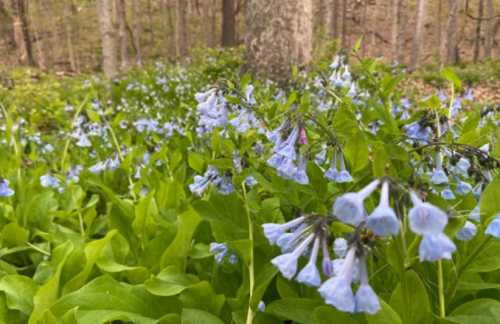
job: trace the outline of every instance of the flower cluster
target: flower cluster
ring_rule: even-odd
[[[194,178],[194,183],[190,184],[189,188],[191,192],[200,197],[208,187],[212,184],[217,187],[217,190],[222,194],[229,194],[234,191],[234,187],[231,180],[228,176],[221,176],[216,168],[212,166],[208,166],[207,170],[203,176],[197,175]]]

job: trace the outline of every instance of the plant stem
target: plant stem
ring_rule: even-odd
[[[65,172],[66,170],[66,166],[65,164],[69,147],[70,144],[72,139],[70,135],[68,137],[65,144],[61,160],[61,172]],[[84,106],[85,106],[87,102],[89,97],[87,95],[79,106],[73,118],[71,125],[73,127]]]
[[[249,303],[248,307],[247,314],[246,324],[253,324],[254,313],[252,309],[252,303],[255,277],[254,270],[254,251],[253,246],[254,242],[253,231],[253,224],[250,213],[248,205],[247,194],[245,184],[243,181],[242,185],[242,189],[244,198],[245,210],[247,215],[250,246],[249,260],[248,264],[249,280]]]
[[[445,300],[444,289],[443,272],[442,261],[438,260],[437,264],[438,268],[438,287],[439,301],[439,305],[440,317],[442,318],[446,317]]]

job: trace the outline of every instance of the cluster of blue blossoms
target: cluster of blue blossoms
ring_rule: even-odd
[[[338,197],[333,204],[331,215],[327,217],[316,215],[304,215],[283,224],[267,223],[262,225],[264,233],[270,244],[278,246],[283,253],[270,261],[278,268],[283,277],[311,287],[316,287],[326,303],[342,311],[351,313],[360,312],[374,314],[380,310],[380,301],[368,281],[367,256],[370,250],[359,234],[368,230],[378,237],[390,237],[400,233],[401,219],[390,205],[390,183],[386,181],[374,180],[359,191],[346,193]],[[434,261],[451,258],[456,249],[455,243],[444,233],[448,220],[448,215],[436,206],[422,200],[416,192],[410,190],[409,195],[413,205],[408,213],[409,227],[412,232],[422,236],[419,248],[420,261]],[[334,239],[333,251],[337,259],[331,260],[328,245],[331,240],[328,224],[336,219],[356,228],[354,236],[347,240],[341,237]],[[379,205],[368,215],[363,202],[381,185]],[[470,222],[466,222],[463,228],[456,236],[461,240],[469,239],[476,234],[476,227]],[[486,233],[500,239],[500,213],[488,226]],[[309,260],[299,272],[298,261],[301,256],[306,256]],[[320,251],[322,255],[322,276],[317,265]],[[358,289],[353,293],[354,284]]]

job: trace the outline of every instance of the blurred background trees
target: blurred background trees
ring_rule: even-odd
[[[362,37],[361,55],[384,57],[385,61],[405,64],[412,69],[430,62],[453,64],[460,61],[477,61],[500,58],[500,0],[293,0],[281,1],[247,0],[0,0],[0,65],[8,67],[29,65],[44,69],[73,72],[102,70],[111,77],[119,72],[155,59],[174,61],[188,60],[192,50],[209,47],[230,47],[246,44],[248,68],[275,73],[273,69],[286,70],[290,64],[299,65],[306,64],[312,56],[334,48],[350,48]]]

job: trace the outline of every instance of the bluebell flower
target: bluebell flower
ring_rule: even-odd
[[[100,161],[93,165],[94,166],[89,167],[89,172],[93,173],[94,174],[98,174],[106,170],[106,163],[101,161]]]
[[[258,181],[251,175],[250,175],[245,178],[245,184],[250,187],[252,187],[258,184]]]
[[[435,261],[443,259],[452,259],[452,254],[456,249],[455,244],[443,233],[435,233],[431,234],[424,235],[420,244],[419,249],[419,255],[420,261]]]
[[[337,178],[339,171],[338,173],[337,164],[337,156],[335,151],[334,156],[331,162],[330,168],[325,172],[325,176],[328,180],[333,181],[335,181]]]
[[[475,208],[470,211],[468,218],[473,221],[480,222],[480,208],[479,203]]]
[[[292,177],[292,179],[296,182],[300,184],[306,185],[309,184],[309,179],[306,170],[306,161],[304,158],[300,157],[297,168],[296,167],[296,172]]]
[[[461,158],[460,158],[456,165],[456,169],[460,172],[459,173],[465,176],[469,175],[468,174],[468,171],[471,165],[468,159],[467,159],[463,157]]]
[[[468,88],[465,92],[463,98],[465,100],[471,101],[474,100],[473,90],[472,88]]]
[[[466,222],[462,228],[457,232],[456,237],[458,240],[462,241],[466,241],[470,240],[475,236],[477,232],[477,228],[475,224],[469,221],[466,221]]]
[[[257,308],[260,312],[265,312],[266,307],[265,303],[261,300],[262,301],[259,301]]]
[[[14,195],[15,194],[14,190],[9,187],[9,181],[5,179],[1,179],[0,177],[0,197],[10,197]]]
[[[411,139],[419,142],[426,143],[429,141],[432,132],[429,127],[423,128],[418,122],[414,122],[404,126],[404,128],[406,131],[407,136]]]
[[[92,144],[86,134],[81,131],[76,134],[76,138],[79,140],[75,144],[79,147],[91,147],[92,145]]]
[[[500,238],[500,214],[496,214],[494,217],[494,218],[489,224],[485,232],[485,234],[492,236],[496,238]]]
[[[337,258],[343,258],[346,256],[348,248],[348,244],[347,240],[341,237],[335,239],[333,245],[333,249],[334,253]]]
[[[254,90],[254,86],[252,85],[248,85],[245,90],[245,97],[247,104],[251,105],[255,105],[256,103],[256,102],[255,98],[253,94]]]
[[[357,225],[363,221],[365,217],[365,212],[363,202],[377,187],[379,183],[379,180],[374,180],[364,188],[356,193],[347,193],[343,195],[336,199],[332,210],[332,214],[337,218],[346,224]]]
[[[471,184],[468,183],[463,181],[459,181],[457,184],[456,191],[459,195],[465,195],[473,190]]]
[[[329,67],[334,70],[339,68],[343,63],[342,62],[342,57],[341,57],[338,55],[336,55],[333,60]]]
[[[396,235],[399,231],[400,224],[398,219],[393,209],[389,205],[389,184],[385,181],[382,186],[381,195],[379,204],[366,221],[367,223],[367,227],[371,229],[375,234],[381,236]]]
[[[442,168],[438,168],[440,169],[435,169],[433,173],[432,172],[431,181],[432,183],[437,185],[441,184],[448,183],[448,177]]]
[[[287,253],[293,251],[302,238],[309,232],[311,227],[306,223],[302,223],[296,227],[289,233],[285,233],[278,238],[275,244],[280,248],[282,253]]]
[[[322,165],[326,160],[326,156],[327,152],[326,145],[322,145],[321,150],[315,155],[315,159],[314,160],[317,165]]]
[[[354,313],[356,304],[353,292],[351,287],[352,279],[352,273],[354,269],[356,255],[356,250],[353,246],[347,254],[343,264],[342,271],[340,275],[332,277],[323,283],[318,290],[320,294],[327,304],[331,305],[341,311]]]
[[[324,238],[322,242],[322,252],[323,256],[322,263],[322,270],[325,275],[325,276],[330,277],[334,275],[332,260],[331,262],[330,255],[328,249],[326,238]]]
[[[59,179],[49,174],[45,174],[40,177],[40,183],[42,187],[46,188],[50,188],[59,189],[60,187],[60,183]]]
[[[290,229],[295,227],[299,225],[304,222],[305,218],[306,217],[302,216],[283,224],[270,223],[266,223],[262,225],[263,231],[265,236],[272,245],[276,244],[278,238]]]
[[[441,102],[443,102],[447,100],[447,97],[443,90],[440,89],[438,93],[438,97]]]
[[[456,198],[452,190],[448,187],[441,191],[441,197],[446,200],[454,200]]]
[[[340,171],[337,175],[336,179],[334,180],[338,183],[343,183],[352,182],[353,180],[352,176],[350,174],[346,169],[344,159],[342,155],[340,158]]]
[[[214,254],[214,259],[216,263],[221,264],[224,260],[224,259],[228,252],[228,248],[226,244],[225,243],[221,243],[213,242],[212,244],[211,242],[209,249],[210,253]]]
[[[473,193],[475,197],[475,198],[479,200],[481,196],[482,190],[482,183],[478,183],[473,189]]]
[[[229,263],[233,265],[237,264],[238,260],[237,254],[233,253],[229,256],[228,261]]]
[[[313,244],[313,249],[312,247],[310,258],[308,262],[305,267],[301,270],[297,276],[296,280],[300,283],[304,284],[311,287],[316,287],[320,286],[321,282],[321,277],[318,269],[316,263],[319,250],[320,238],[316,237]]]
[[[276,146],[279,146],[281,143],[281,133],[282,129],[286,126],[286,122],[284,122],[275,129],[271,131],[266,132],[266,136],[270,142],[271,141]]]
[[[280,255],[272,259],[271,262],[281,273],[284,277],[288,279],[292,279],[295,275],[297,271],[297,263],[298,259],[308,247],[314,237],[314,234],[311,234],[301,242],[300,245],[295,248],[292,252]]]
[[[422,202],[415,192],[411,192],[410,195],[413,203],[413,207],[409,210],[410,229],[414,232],[421,235],[434,234],[441,233],[444,229],[448,221],[448,217],[445,212],[444,212],[435,206],[429,203]]]
[[[356,293],[355,298],[355,305],[356,303],[355,311],[370,314],[374,314],[378,312],[381,308],[379,299],[374,291],[370,285],[369,286],[366,260],[363,256],[360,260],[360,285]]]
[[[80,174],[83,169],[84,168],[80,165],[76,165],[75,167],[70,168],[67,174],[66,178],[66,182],[69,183],[69,182],[78,183]]]

